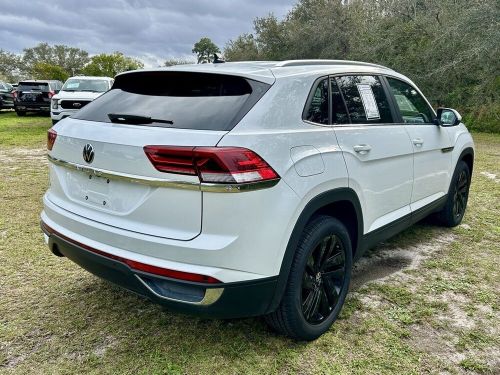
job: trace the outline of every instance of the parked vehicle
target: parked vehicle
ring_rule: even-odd
[[[57,123],[60,120],[73,114],[99,96],[110,89],[113,83],[113,79],[108,77],[76,76],[68,79],[58,94],[52,97],[51,112],[51,116],[53,124]]]
[[[18,116],[23,116],[28,112],[40,112],[43,114],[49,115],[50,111],[50,102],[52,97],[58,93],[62,86],[62,82],[55,80],[27,80],[19,82],[19,83],[14,94],[14,106]]]
[[[220,318],[265,315],[268,323],[277,331],[299,340],[313,340],[325,332],[338,316],[348,291],[352,265],[368,248],[434,213],[445,227],[459,225],[466,209],[474,155],[473,141],[456,110],[440,109],[437,115],[412,80],[388,68],[367,63],[329,60],[299,60],[295,61],[207,64],[128,72],[118,75],[112,89],[48,132],[51,185],[45,196],[41,221],[46,240],[53,253],[68,258],[94,274],[179,311]]]
[[[10,109],[14,108],[14,100],[13,87],[8,83],[0,81],[0,110],[3,109]]]

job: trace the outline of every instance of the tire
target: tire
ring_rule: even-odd
[[[52,125],[53,125],[57,124],[59,120],[56,120],[52,119]]]
[[[339,315],[347,294],[351,277],[352,259],[352,252],[351,241],[346,227],[337,219],[327,216],[319,216],[308,223],[299,241],[289,274],[286,288],[278,309],[265,317],[266,322],[276,331],[297,340],[311,341],[317,338],[327,331]]]
[[[467,204],[470,184],[470,170],[467,164],[462,160],[457,163],[450,185],[445,206],[443,208],[437,215],[438,222],[445,227],[454,227],[460,224],[464,216]]]
[[[22,117],[26,115],[26,112],[22,111],[16,111],[17,116],[18,116]]]

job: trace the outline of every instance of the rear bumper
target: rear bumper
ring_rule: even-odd
[[[35,112],[39,111],[48,112],[50,111],[50,102],[43,103],[35,102],[15,102],[14,104],[14,108],[18,111],[26,111]]]
[[[276,287],[277,277],[266,278],[241,282],[228,283],[206,284],[173,279],[134,270],[124,263],[90,251],[69,240],[52,233],[44,231],[48,238],[48,246],[56,254],[61,254],[95,275],[145,297],[156,303],[164,306],[175,311],[207,317],[220,318],[229,318],[246,317],[262,315],[267,313]]]

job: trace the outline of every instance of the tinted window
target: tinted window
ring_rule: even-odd
[[[382,85],[380,79],[374,76],[343,76],[337,78],[337,82],[342,91],[352,124],[378,123],[392,123],[393,120],[389,104]]]
[[[137,72],[116,77],[113,88],[80,110],[72,117],[86,120],[104,122],[111,122],[107,114],[124,114],[145,117],[167,121],[173,121],[172,126],[153,121],[149,126],[163,126],[187,129],[218,130],[230,130],[244,116],[269,88],[267,84],[250,80],[240,77],[214,74],[183,72]]]
[[[42,91],[49,91],[49,87],[48,83],[36,82],[20,82],[17,89],[20,91],[29,91],[33,90]]]
[[[313,92],[309,106],[305,114],[305,120],[321,124],[329,125],[328,104],[328,78],[325,78],[318,83]]]
[[[417,124],[432,123],[434,115],[432,110],[421,95],[410,85],[402,81],[387,77],[391,90],[394,96],[404,122],[410,124]]]
[[[346,110],[342,96],[339,89],[335,78],[332,78],[331,81],[332,108],[332,124],[345,124],[349,123],[349,117]]]

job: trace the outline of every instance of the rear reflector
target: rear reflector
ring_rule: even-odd
[[[48,235],[55,235],[64,240],[91,252],[119,262],[125,264],[134,270],[179,280],[210,284],[214,284],[221,283],[221,281],[210,276],[186,272],[173,270],[147,264],[131,260],[96,249],[69,238],[51,228],[42,221],[41,224],[42,230]]]
[[[51,129],[49,129],[47,133],[47,148],[48,150],[52,150],[52,149],[57,137],[57,133],[55,130]]]
[[[258,155],[254,152],[245,148],[235,147],[194,147],[160,146],[145,146],[144,150],[147,156],[155,168],[161,172],[190,175],[197,175],[201,182],[235,184],[253,182],[258,182],[270,180],[279,179],[279,175]]]

